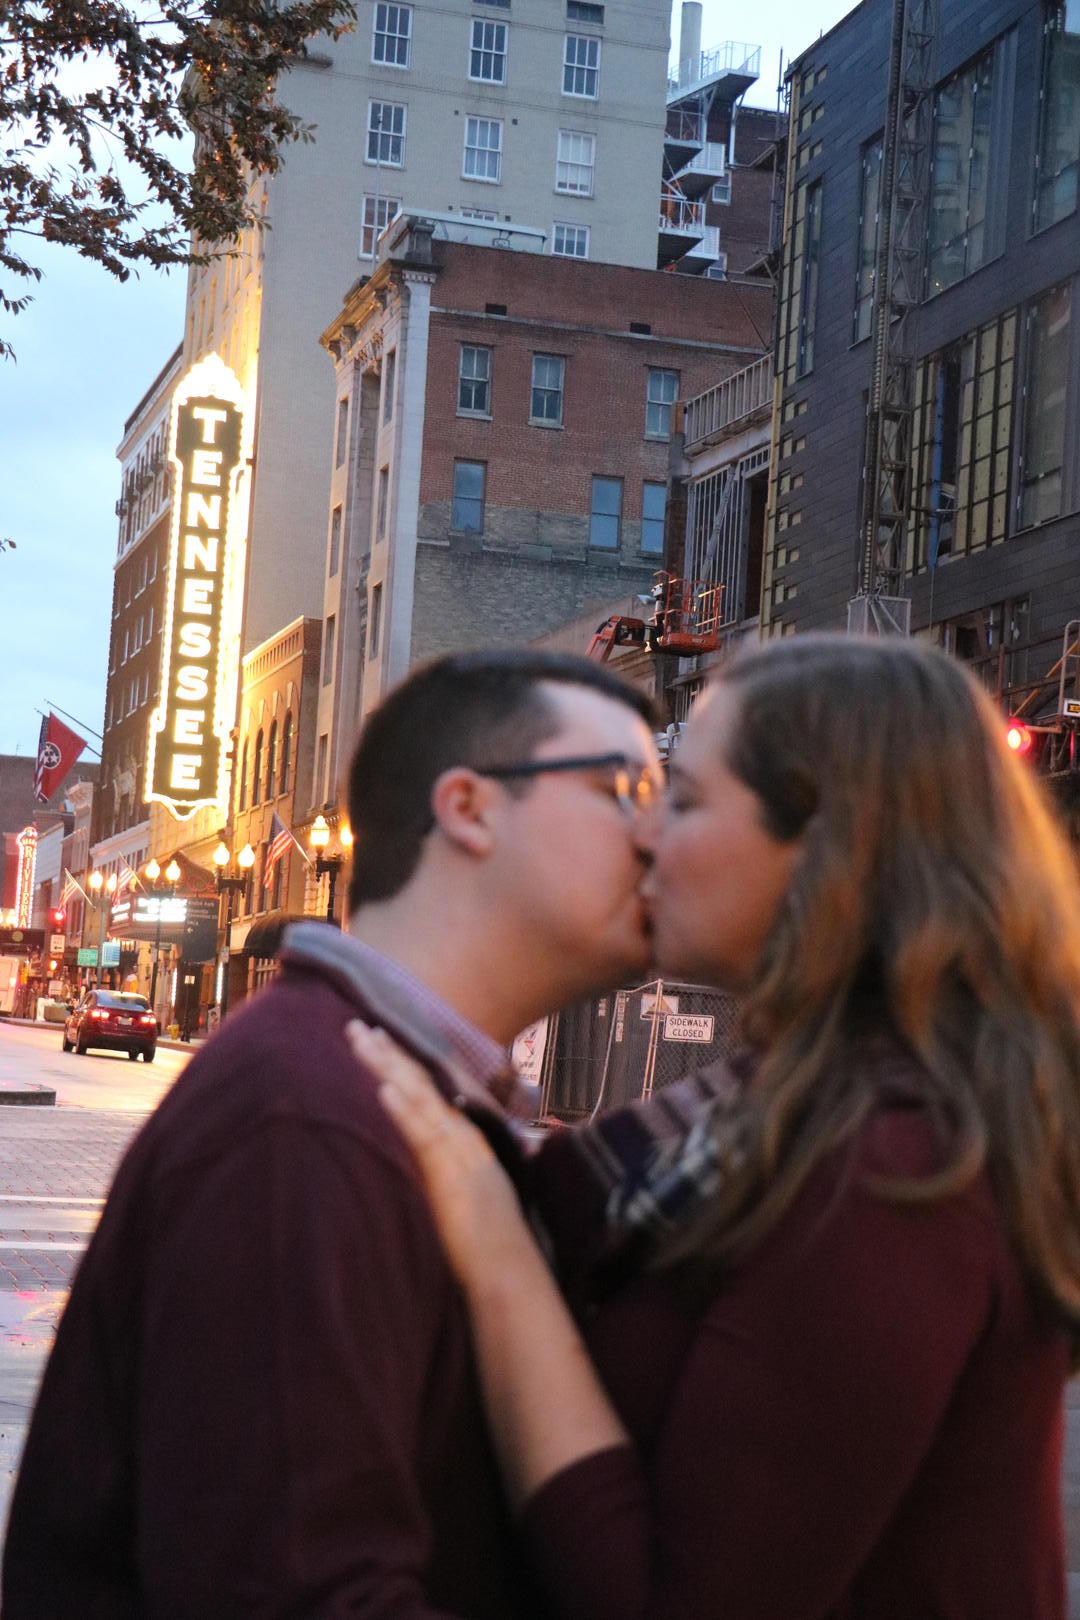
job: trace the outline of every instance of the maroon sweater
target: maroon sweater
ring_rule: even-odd
[[[865,1172],[925,1175],[936,1159],[929,1131],[917,1113],[896,1109],[877,1116],[848,1155],[822,1167],[762,1249],[705,1310],[694,1309],[666,1282],[650,1277],[620,1291],[590,1321],[589,1339],[598,1367],[642,1454],[642,1471],[624,1449],[607,1452],[557,1476],[532,1503],[525,1523],[560,1620],[1063,1620],[1065,1609],[1060,1488],[1065,1339],[1037,1316],[985,1182],[962,1196],[914,1207],[882,1200],[865,1186]]]
[[[232,1016],[190,1065],[129,1150],[76,1279],[40,1394],[13,1503],[4,1574],[4,1620],[116,1620],[125,1617],[379,1616],[381,1620],[511,1620],[530,1611],[483,1424],[463,1308],[444,1261],[409,1154],[343,1040],[343,1025],[364,1002],[323,974],[293,970]]]

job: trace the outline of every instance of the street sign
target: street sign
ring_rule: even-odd
[[[77,956],[77,966],[82,967],[96,967],[98,963],[98,952],[96,948],[79,948]]]
[[[101,948],[101,967],[120,967],[120,941],[105,941]]]
[[[665,1017],[663,1034],[665,1040],[686,1042],[709,1043],[714,1039],[715,1015],[676,1014]]]
[[[1076,698],[1066,698],[1063,703],[1062,712],[1063,717],[1074,719],[1080,718],[1080,699]]]
[[[66,937],[62,934],[52,934],[50,937],[49,949],[51,955],[62,955],[66,946]]]
[[[643,992],[641,999],[639,1016],[643,1019],[651,1019],[658,1015],[674,1015],[679,1013],[680,1007],[680,1000],[678,994],[663,993],[659,995],[655,992]]]

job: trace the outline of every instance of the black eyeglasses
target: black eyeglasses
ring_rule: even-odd
[[[665,787],[655,767],[642,765],[620,752],[598,755],[588,755],[526,761],[477,768],[477,774],[498,779],[524,778],[552,772],[565,772],[612,768],[614,772],[612,783],[616,800],[627,818],[634,819],[650,810],[659,802]]]

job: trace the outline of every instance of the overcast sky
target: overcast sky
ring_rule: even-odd
[[[182,334],[185,273],[146,273],[122,286],[97,267],[63,251],[43,249],[34,256],[46,272],[28,312],[3,326],[17,350],[17,362],[0,362],[0,535],[13,537],[18,549],[0,555],[3,667],[0,676],[0,754],[35,750],[41,709],[57,704],[100,733],[103,716],[118,488],[115,452],[126,419]],[[851,0],[761,0],[753,9],[704,0],[703,48],[749,34],[763,49],[761,79],[746,99],[757,105],[774,106],[780,59],[800,52],[851,8]],[[672,24],[677,36],[679,0],[675,0]]]

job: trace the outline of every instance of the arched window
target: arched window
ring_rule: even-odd
[[[247,792],[248,743],[246,738],[242,748],[241,763],[238,786],[238,810],[242,811],[246,808]]]
[[[281,748],[279,785],[278,790],[279,794],[285,794],[288,790],[291,755],[293,722],[291,711],[286,714],[283,726]]]
[[[276,720],[271,723],[268,738],[266,768],[266,791],[265,795],[268,800],[274,797],[276,788],[277,741],[278,729]]]
[[[257,805],[261,802],[263,746],[263,733],[260,729],[256,737],[252,778],[252,806]]]

